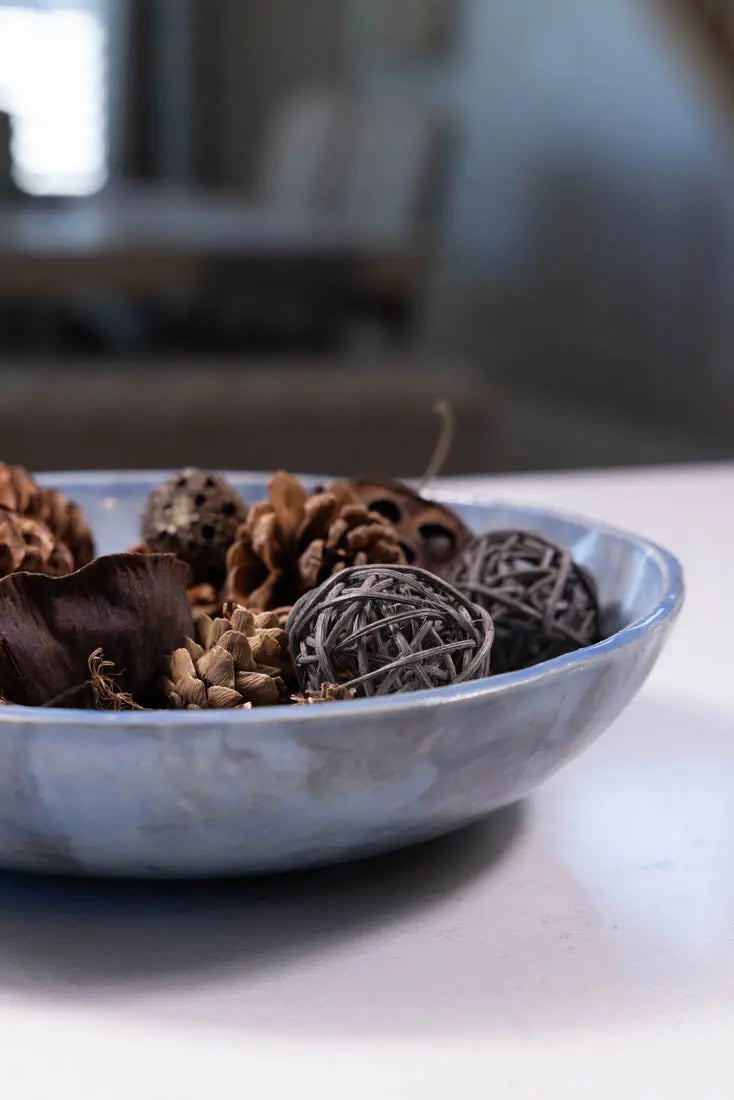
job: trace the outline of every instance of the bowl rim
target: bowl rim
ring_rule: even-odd
[[[116,712],[65,708],[47,709],[10,704],[0,707],[0,725],[9,723],[42,725],[48,729],[70,725],[112,729],[121,726],[149,729],[154,727],[209,728],[225,725],[229,731],[240,728],[251,732],[253,724],[278,725],[286,735],[305,722],[332,722],[359,715],[394,714],[410,708],[446,706],[459,701],[505,693],[518,687],[584,667],[632,644],[649,631],[675,619],[683,604],[685,590],[682,566],[677,557],[659,544],[618,526],[573,513],[547,508],[543,505],[486,496],[484,490],[454,489],[439,482],[431,495],[442,502],[467,506],[535,511],[556,519],[620,538],[639,547],[656,563],[661,579],[662,596],[652,610],[601,641],[522,670],[498,674],[466,683],[388,696],[341,701],[337,706],[297,706],[283,705],[240,711],[222,709],[198,711],[149,710]],[[70,484],[100,488],[107,484],[154,485],[174,471],[166,470],[133,471],[58,471],[35,474],[41,484]],[[271,476],[268,472],[224,470],[221,474],[242,484],[261,484]],[[296,475],[307,483],[333,479],[334,475]]]

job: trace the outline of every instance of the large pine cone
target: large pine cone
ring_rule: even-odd
[[[89,563],[96,556],[92,535],[80,508],[57,490],[43,488],[37,484],[23,467],[0,464],[0,505],[21,515],[39,519],[48,527],[55,538],[66,545],[71,553],[73,562],[72,569],[79,568]]]
[[[404,564],[405,558],[393,525],[382,516],[371,512],[345,484],[335,482],[325,490],[309,494],[297,479],[284,472],[278,472],[268,486],[269,498],[254,505],[227,555],[227,589],[229,598],[253,608],[269,609],[291,605],[305,592],[317,586],[332,574],[349,566],[379,563]]]
[[[23,467],[15,466],[10,466],[0,463],[0,505],[11,511],[23,514],[38,514],[40,502],[40,488]]]
[[[72,555],[66,544],[56,537],[44,522],[36,518],[19,514],[0,506],[0,577],[19,571],[47,574],[53,576],[61,576],[74,571],[74,563]]]
[[[164,681],[164,688],[171,705],[176,709],[242,708],[287,702],[294,682],[286,632],[278,624],[278,616],[273,613],[254,613],[243,607],[229,604],[225,608],[224,617],[213,619],[201,614],[197,619],[198,641],[187,639],[184,647],[175,651],[171,657],[170,676]]]
[[[56,489],[41,489],[38,515],[47,525],[56,537],[68,547],[72,555],[75,569],[91,563],[95,556],[95,547],[91,532],[80,507]]]

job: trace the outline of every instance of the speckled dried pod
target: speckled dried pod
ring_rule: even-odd
[[[191,567],[193,584],[212,584],[217,590],[224,580],[226,554],[235,537],[238,528],[247,518],[247,508],[239,495],[223,477],[211,472],[188,468],[174,475],[152,491],[145,504],[141,525],[143,540],[153,551],[173,553]]]

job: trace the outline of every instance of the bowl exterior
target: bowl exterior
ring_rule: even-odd
[[[656,660],[683,600],[679,576],[665,592],[666,608],[614,644],[606,643],[533,669],[436,692],[302,708],[269,708],[244,714],[151,712],[128,714],[0,708],[0,865],[7,868],[58,873],[175,877],[225,875],[278,871],[359,857],[435,836],[466,824],[503,805],[521,799],[600,734],[637,692]]]

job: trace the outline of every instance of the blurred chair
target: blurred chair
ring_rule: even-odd
[[[258,197],[279,208],[300,212],[324,209],[331,204],[330,199],[335,189],[335,174],[339,170],[338,155],[339,145],[340,109],[337,95],[314,89],[291,96],[276,109],[267,129],[258,182]]]
[[[267,128],[258,180],[257,198],[266,205],[294,214],[340,219],[365,229],[398,235],[422,258],[430,256],[432,232],[438,220],[449,155],[449,135],[443,122],[425,107],[347,96],[343,91],[308,87],[293,93],[277,107]],[[211,310],[234,336],[245,328],[257,346],[331,348],[356,332],[401,338],[408,332],[428,264],[409,265],[407,272],[384,259],[360,263],[336,296],[332,285],[325,294],[315,271],[310,295],[304,293],[302,279],[294,292],[281,281],[275,290],[264,283],[242,294],[236,269],[229,261],[218,265],[204,299],[207,332]]]
[[[296,211],[321,211],[407,233],[436,224],[449,153],[448,133],[444,121],[424,107],[390,101],[356,98],[335,90],[306,88],[286,99],[276,110],[268,128],[262,160],[259,184],[261,197],[269,203]]]

